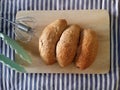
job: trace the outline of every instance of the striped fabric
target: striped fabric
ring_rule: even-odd
[[[73,10],[92,9],[104,9],[108,10],[110,17],[110,29],[111,43],[110,41],[111,46],[111,50],[110,55],[111,53],[111,58],[110,62],[111,62],[110,72],[106,74],[79,74],[44,74],[46,73],[38,74],[31,74],[19,73],[11,69],[4,65],[5,64],[0,63],[0,90],[120,90],[119,74],[120,56],[120,23],[119,10],[118,5],[119,7],[119,0],[0,0],[1,4],[0,7],[1,11],[0,15],[4,17],[13,21],[15,18],[17,11],[24,10]],[[13,29],[12,25],[4,20],[0,20],[0,31],[4,33],[12,38],[14,38],[14,34],[12,33]],[[12,59],[14,59],[14,51],[8,46],[0,39],[0,53],[3,54]]]

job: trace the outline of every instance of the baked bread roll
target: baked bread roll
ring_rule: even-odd
[[[86,30],[83,30],[83,32],[81,32],[80,41],[79,46],[77,51],[76,62],[76,66],[81,69],[85,69],[91,65],[94,61],[96,57],[98,49],[98,43],[97,36],[95,32],[96,31],[88,30],[90,29]]]
[[[59,40],[62,33],[65,29],[67,27],[67,23],[66,20],[62,19],[59,19],[55,21],[47,26],[43,31],[39,39],[39,50],[41,58],[45,61],[45,63],[49,65],[50,64],[52,64],[56,62],[56,57],[55,52],[56,54],[55,50],[56,52],[56,45],[58,41]]]
[[[66,29],[62,34],[59,41],[58,42],[56,48],[56,54],[57,60],[60,66],[63,67],[67,66],[68,65],[72,62],[74,58],[76,53],[77,47],[79,41],[80,27],[77,25],[72,25]]]

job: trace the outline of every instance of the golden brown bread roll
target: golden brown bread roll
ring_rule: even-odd
[[[56,45],[58,41],[59,40],[62,33],[65,29],[67,27],[67,23],[66,20],[62,19],[58,19],[60,20],[57,20],[52,23],[45,28],[42,33],[39,39],[39,49],[41,58],[45,61],[45,63],[49,65],[50,64],[52,64],[56,62],[56,58],[55,53],[56,49]]]
[[[77,25],[72,25],[66,29],[62,34],[59,41],[58,42],[56,48],[56,54],[57,60],[60,66],[63,67],[64,67],[70,64],[73,60],[75,56],[77,48],[77,45],[79,41],[80,27]]]
[[[88,30],[90,29],[86,30],[82,30],[84,31],[82,33],[81,31],[80,42],[77,52],[76,61],[76,66],[81,69],[85,69],[91,65],[94,61],[96,57],[98,49],[98,43],[97,36],[95,32],[96,31]]]

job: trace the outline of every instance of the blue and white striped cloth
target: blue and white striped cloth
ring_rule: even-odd
[[[119,10],[120,6],[119,0],[0,0],[0,7],[1,11],[0,15],[8,19],[13,20],[14,20],[16,15],[17,11],[24,10],[68,10],[97,9],[104,9],[108,10],[110,17],[110,29],[111,43],[110,41],[111,46],[111,50],[110,55],[111,53],[111,58],[110,62],[111,64],[110,68],[110,72],[106,74],[89,74],[91,75],[85,74],[44,74],[46,73],[38,74],[31,74],[19,73],[11,69],[4,65],[5,64],[0,63],[0,90],[120,90],[120,83],[119,78],[120,74],[119,70],[120,64],[120,18],[119,14],[120,14]],[[3,20],[0,20],[0,31],[3,32],[12,38],[14,38],[14,34],[12,33],[13,29],[11,24]],[[8,46],[0,39],[0,53],[3,54],[12,59],[14,59],[14,53],[12,49]]]

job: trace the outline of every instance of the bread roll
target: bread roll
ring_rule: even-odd
[[[56,54],[57,60],[60,66],[63,67],[64,67],[70,64],[73,60],[75,56],[77,48],[77,45],[79,41],[80,27],[77,25],[72,25],[66,29],[62,34],[59,41],[58,42],[56,48]]]
[[[88,30],[90,29],[86,30],[82,30],[84,31],[81,33],[80,43],[77,51],[76,62],[76,66],[81,69],[85,69],[89,67],[94,61],[96,57],[98,49],[98,43],[97,36],[95,32],[96,31]]]
[[[45,61],[45,63],[49,65],[50,64],[52,64],[56,62],[56,57],[55,55],[56,51],[55,53],[56,49],[56,45],[58,41],[59,40],[62,33],[65,29],[67,27],[67,23],[66,20],[62,19],[58,19],[60,20],[57,20],[53,22],[44,29],[39,39],[39,49],[41,58]]]

